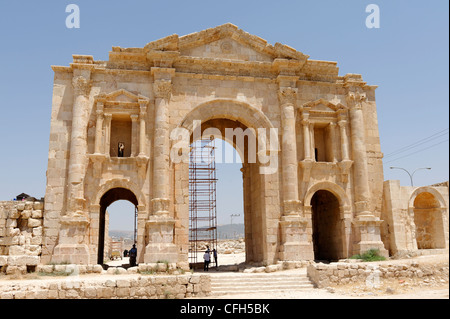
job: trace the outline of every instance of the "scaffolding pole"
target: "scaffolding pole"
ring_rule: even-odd
[[[214,140],[206,139],[202,139],[193,143],[191,147],[189,169],[189,261],[192,266],[203,261],[202,257],[207,245],[211,250],[217,248],[217,218],[216,195],[216,184],[217,182],[215,160],[215,144]]]

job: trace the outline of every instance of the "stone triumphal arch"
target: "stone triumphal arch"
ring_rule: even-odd
[[[229,141],[243,157],[244,208],[247,260],[269,264],[282,260],[340,259],[375,247],[387,255],[380,233],[383,187],[383,177],[375,98],[376,86],[368,85],[359,74],[339,75],[336,62],[314,60],[289,46],[277,43],[273,45],[230,24],[220,26],[184,36],[172,35],[138,48],[113,47],[107,61],[98,61],[87,55],[74,55],[70,66],[53,66],[54,78],[50,140],[41,262],[60,262],[95,264],[101,260],[106,207],[116,200],[125,199],[137,206],[137,233],[138,263],[151,263],[160,260],[179,263],[188,262],[189,236],[188,162],[183,161],[183,150],[200,135],[209,134],[227,139],[226,129],[247,133],[245,142],[239,143],[236,136]]]

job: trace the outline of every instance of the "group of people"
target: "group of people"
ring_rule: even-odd
[[[211,252],[209,246],[207,246],[207,250],[205,252],[203,256],[204,262],[204,271],[209,271],[209,266],[211,262],[211,257],[213,257],[213,263],[215,263],[215,267],[218,267],[217,249],[213,249]],[[130,249],[130,251],[125,250],[124,253],[124,257],[130,257],[130,265],[131,267],[136,266],[136,262],[137,252],[136,245],[134,244],[132,249]]]
[[[207,250],[205,252],[203,256],[204,262],[204,271],[209,271],[209,265],[211,262],[211,254],[214,259],[213,261],[215,264],[216,269],[218,267],[217,250],[215,249],[214,248],[211,252],[209,246],[207,246]]]

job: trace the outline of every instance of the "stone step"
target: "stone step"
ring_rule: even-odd
[[[212,296],[221,296],[225,295],[242,294],[247,294],[264,293],[268,294],[273,293],[287,292],[298,291],[306,291],[314,289],[315,288],[306,287],[308,288],[283,289],[266,289],[268,290],[253,289],[243,290],[245,289],[239,290],[212,290],[211,293]]]
[[[310,289],[314,289],[314,286],[305,274],[257,274],[254,273],[250,274],[215,275],[211,276],[211,291],[212,295],[243,294],[248,294],[262,292],[266,293],[286,291],[302,291]]]

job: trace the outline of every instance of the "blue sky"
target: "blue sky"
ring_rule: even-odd
[[[399,179],[402,185],[410,185],[409,176],[401,170],[390,170],[388,166],[399,166],[411,171],[420,167],[432,167],[431,170],[418,171],[414,178],[414,185],[421,186],[448,180],[449,155],[448,142],[449,112],[449,42],[448,0],[421,1],[392,0],[264,1],[132,1],[0,1],[0,134],[2,149],[0,160],[0,200],[10,200],[22,191],[36,197],[44,196],[45,189],[53,78],[52,65],[68,65],[72,60],[72,54],[90,54],[97,60],[106,60],[112,46],[131,47],[142,47],[147,43],[171,34],[183,35],[230,22],[250,33],[260,36],[272,44],[279,42],[290,46],[308,55],[313,59],[337,61],[340,75],[359,73],[368,84],[380,86],[376,92],[379,126],[382,149],[385,155],[392,154],[385,159],[384,179]],[[219,167],[220,188],[225,190],[218,195],[233,199],[242,197],[237,186],[242,184],[238,165]],[[67,14],[64,9],[72,2],[80,7],[80,29],[67,29],[65,23]],[[380,29],[368,29],[365,24],[367,14],[364,9],[372,2],[380,7]],[[226,204],[237,202],[221,196],[219,221],[228,222],[230,213],[237,213],[238,208]]]

